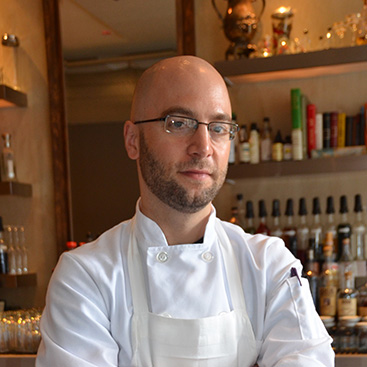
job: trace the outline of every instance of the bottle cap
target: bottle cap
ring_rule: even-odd
[[[348,198],[344,195],[340,197],[340,212],[341,214],[348,213],[347,199]]]
[[[66,243],[66,247],[70,250],[76,248],[77,246],[77,242],[75,241],[67,241]]]
[[[280,215],[280,201],[278,199],[274,199],[272,205],[272,216],[275,217],[279,217]]]
[[[318,197],[314,197],[316,198],[313,198],[313,208],[312,213],[313,215],[320,214],[321,214],[319,198]]]
[[[305,198],[300,198],[299,201],[299,210],[298,214],[301,216],[303,215],[307,215],[306,202]]]
[[[243,200],[243,194],[240,193],[236,195],[237,200],[239,201]]]
[[[274,142],[275,143],[283,143],[280,130],[278,130],[275,137]]]
[[[258,130],[257,127],[257,123],[255,122],[253,123],[251,123],[251,130]]]
[[[355,196],[355,200],[354,211],[356,213],[361,212],[363,211],[362,204],[362,199],[360,194],[356,194]]]
[[[326,213],[329,214],[334,214],[335,212],[334,205],[334,201],[332,196],[328,196],[330,197],[327,197],[327,206]]]
[[[247,201],[246,204],[246,218],[254,218],[253,205],[252,201]]]
[[[293,200],[291,199],[287,199],[286,205],[286,209],[285,214],[287,216],[292,216],[294,215],[293,208]]]
[[[260,200],[259,203],[259,216],[260,218],[265,217],[267,216],[266,205],[264,200]]]

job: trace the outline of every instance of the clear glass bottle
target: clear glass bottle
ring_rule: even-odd
[[[287,199],[286,205],[285,218],[285,225],[283,229],[283,239],[287,248],[289,249],[294,256],[297,256],[297,229],[294,223],[293,199]]]
[[[22,258],[22,273],[24,274],[28,273],[28,249],[26,243],[25,234],[25,230],[23,226],[20,226],[19,229],[19,241],[21,250]]]
[[[246,215],[245,213],[246,220],[246,226],[245,231],[246,233],[255,234],[256,230],[254,224],[254,217],[253,204],[250,200],[246,202]]]
[[[263,120],[263,127],[261,135],[260,151],[261,157],[261,161],[265,162],[266,161],[270,161],[272,157],[272,141],[271,134],[270,119],[266,116]]]
[[[337,266],[333,263],[332,258],[332,246],[325,244],[323,249],[325,261],[323,265],[322,270],[320,277],[319,292],[319,300],[320,304],[319,308],[321,316],[330,316],[335,317],[337,312],[337,293],[339,285],[338,272]],[[332,242],[332,235],[329,231],[329,235],[331,235],[331,244]]]
[[[260,148],[259,135],[257,125],[256,123],[251,123],[250,136],[249,140],[250,146],[250,163],[252,164],[256,164],[260,162]]]
[[[264,200],[259,200],[259,225],[256,231],[256,233],[265,234],[263,235],[268,235],[270,234],[270,230],[266,222],[267,222],[266,217],[267,219],[267,214],[266,205]]]
[[[4,141],[4,145],[2,150],[1,159],[1,180],[4,181],[15,181],[16,179],[16,168],[14,156],[14,152],[11,146],[11,135],[8,133],[3,133],[2,137]]]
[[[358,336],[358,353],[361,354],[367,354],[367,322],[358,322],[356,325],[357,332]]]
[[[321,261],[323,256],[322,249],[323,240],[321,220],[320,219],[320,214],[321,214],[319,198],[315,197],[314,199],[313,197],[312,216],[312,223],[310,227],[310,238],[314,240],[315,252],[315,257],[317,261]]]
[[[307,251],[307,256],[306,263],[303,269],[304,274],[302,275],[304,276],[308,279],[312,297],[315,307],[318,312],[319,309],[319,293],[318,289],[319,283],[318,281],[319,277],[319,262],[315,260],[314,251],[314,250],[311,245]]]
[[[339,259],[342,253],[343,244],[343,240],[346,238],[350,239],[351,237],[351,226],[348,219],[348,212],[347,197],[344,195],[340,197],[340,222],[338,226],[337,227],[338,249],[338,259]]]
[[[326,213],[326,223],[324,228],[325,238],[325,242],[327,233],[332,233],[333,239],[333,260],[336,260],[338,257],[337,233],[337,231],[335,221],[335,215],[334,200],[332,196],[328,196],[327,198]]]
[[[249,163],[250,161],[250,145],[246,125],[242,125],[239,132],[239,162],[242,163]]]
[[[365,243],[366,227],[363,220],[363,212],[361,195],[357,194],[355,197],[355,203],[354,207],[355,219],[352,228],[351,243],[352,251],[352,255],[355,260],[360,261],[364,261],[365,259],[364,249]]]
[[[338,317],[349,316],[357,316],[357,303],[358,291],[354,289],[354,283],[351,271],[345,271],[344,275],[345,285],[340,291],[338,295],[338,302],[337,306],[338,312]]]
[[[235,224],[240,226],[239,215],[238,209],[237,206],[233,206],[231,209],[231,216],[229,222],[233,224]]]
[[[343,241],[342,248],[342,253],[340,258],[338,262],[339,268],[339,272],[340,288],[342,289],[346,288],[345,279],[345,274],[346,272],[350,272],[352,277],[352,284],[354,284],[354,282],[357,271],[356,263],[354,261],[351,253],[350,240],[349,238],[345,238]]]
[[[12,227],[9,225],[5,225],[5,243],[7,244],[8,250],[8,270],[9,274],[14,275],[16,274],[16,253],[14,245]]]
[[[270,232],[271,236],[282,237],[283,233],[282,229],[280,225],[280,202],[278,199],[274,199],[272,205],[272,215],[271,213],[273,220],[272,226]]]
[[[8,249],[5,243],[4,238],[4,229],[1,215],[0,218],[0,274],[6,274],[9,272],[8,263]]]
[[[298,213],[299,219],[299,223],[297,227],[297,256],[304,266],[306,259],[307,250],[309,243],[309,227],[307,223],[307,214],[306,202],[305,198],[299,198],[299,209]]]

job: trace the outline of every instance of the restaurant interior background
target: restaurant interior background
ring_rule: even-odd
[[[12,133],[17,162],[18,180],[32,185],[32,197],[0,196],[0,212],[5,223],[24,225],[26,229],[30,272],[37,274],[37,286],[12,289],[0,289],[1,299],[5,299],[8,306],[30,307],[43,305],[48,281],[58,257],[55,216],[55,199],[52,154],[53,149],[50,128],[48,83],[42,0],[13,0],[9,2],[0,0],[2,32],[15,33],[20,38],[21,46],[18,51],[18,77],[20,89],[27,94],[28,107],[0,109],[0,131]],[[127,68],[118,70],[108,71],[69,71],[65,73],[67,121],[69,125],[73,230],[79,240],[84,240],[87,230],[97,234],[132,215],[138,195],[134,162],[129,162],[124,155],[122,132],[122,124],[128,117],[133,87],[142,69]],[[321,111],[342,110],[352,115],[366,102],[367,90],[367,70],[347,74],[320,76],[304,79],[300,71],[300,78],[234,85],[229,88],[234,110],[238,117],[239,124],[255,122],[261,123],[264,116],[269,116],[274,131],[281,129],[284,136],[291,126],[290,107],[290,88],[299,88],[315,102]],[[283,204],[288,197],[297,201],[301,197],[308,199],[309,213],[312,198],[319,195],[324,210],[327,195],[332,195],[336,198],[343,194],[348,195],[350,210],[354,194],[361,193],[366,207],[367,194],[366,189],[367,172],[297,175],[287,177],[241,178],[225,185],[215,202],[220,218],[229,219],[230,208],[237,193],[243,193],[245,200],[251,199],[255,203],[260,199],[266,199],[269,212],[272,199],[279,198]],[[306,2],[299,0],[267,0],[257,37],[271,33],[271,13],[281,5],[291,6],[295,11],[293,22],[292,37],[300,37],[304,28],[308,28],[311,40],[314,44],[334,21],[344,18],[346,14],[361,11],[363,0],[312,0]],[[219,20],[209,0],[195,0],[195,32],[196,54],[212,63],[223,60],[228,45]],[[90,187],[91,177],[95,177],[100,190],[96,192]],[[227,2],[218,0],[217,4],[224,14]],[[114,148],[97,150],[98,146],[110,145],[113,137]],[[84,162],[74,163],[73,156],[84,156]],[[111,131],[104,138],[103,125]],[[88,206],[77,209],[79,199],[82,204]],[[106,174],[105,167],[110,167],[113,171]],[[140,25],[149,28],[149,23]],[[90,198],[82,197],[86,192]],[[104,205],[97,202],[97,196]]]

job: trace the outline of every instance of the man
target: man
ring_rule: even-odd
[[[329,337],[314,308],[307,281],[299,278],[301,266],[278,238],[245,234],[239,227],[219,220],[211,203],[225,180],[230,144],[238,128],[231,121],[231,106],[224,80],[210,64],[194,56],[180,56],[159,62],[145,72],[137,85],[132,106],[131,121],[127,121],[124,128],[126,149],[130,158],[136,160],[141,194],[134,218],[113,228],[88,245],[63,255],[51,279],[42,320],[42,340],[37,359],[37,367],[79,366],[190,367],[195,366],[224,367],[269,366],[332,366],[334,358]]]

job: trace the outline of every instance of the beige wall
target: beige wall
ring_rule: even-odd
[[[348,114],[356,114],[361,106],[367,101],[367,72],[360,72],[337,76],[331,76],[287,81],[267,82],[237,85],[229,88],[232,100],[233,110],[237,113],[240,124],[254,122],[261,123],[264,116],[270,116],[273,128],[273,132],[280,128],[283,136],[290,133],[290,89],[298,87],[317,105],[320,112],[334,110],[344,111]],[[293,198],[296,202],[296,210],[298,210],[298,199],[306,196],[309,213],[311,209],[312,197],[320,196],[322,210],[325,210],[326,200],[327,195],[334,195],[336,211],[339,207],[339,196],[345,193],[348,197],[349,210],[353,210],[353,196],[358,193],[362,194],[364,206],[366,206],[367,194],[366,184],[367,180],[367,172],[350,174],[342,173],[331,175],[317,175],[259,179],[237,180],[234,185],[226,184],[215,202],[219,215],[223,218],[228,218],[236,193],[243,193],[245,200],[253,200],[257,211],[257,201],[265,198],[269,214],[271,207],[271,200],[277,198],[281,200],[282,213],[285,209],[285,202],[287,198]],[[346,1],[342,0],[317,0],[305,1],[297,0],[289,1],[268,0],[257,38],[271,33],[270,13],[281,5],[290,6],[296,11],[293,22],[292,36],[296,37],[301,35],[304,28],[308,28],[313,45],[334,21],[343,19],[346,14],[361,10],[363,1],[359,0]],[[208,6],[208,2],[196,1],[196,27],[197,55],[202,57],[213,63],[223,59],[228,43],[222,32],[221,24],[212,7]],[[221,7],[224,15],[226,2],[217,0],[217,4]]]
[[[33,189],[33,196],[29,198],[0,196],[0,214],[3,218],[4,223],[25,225],[29,257],[29,266],[30,272],[38,273],[38,287],[14,289],[8,290],[0,289],[0,299],[6,299],[9,306],[17,306],[26,307],[43,305],[46,288],[51,272],[56,260],[56,245],[55,235],[51,153],[48,102],[47,74],[42,6],[42,0],[14,0],[10,1],[0,0],[0,33],[13,33],[17,35],[20,41],[18,63],[18,77],[20,89],[28,95],[28,106],[24,108],[14,108],[0,109],[0,132],[11,132],[13,139],[13,146],[16,156],[18,179],[22,182],[31,184]],[[5,64],[5,73],[9,66]]]

